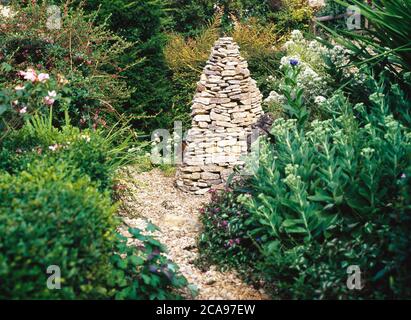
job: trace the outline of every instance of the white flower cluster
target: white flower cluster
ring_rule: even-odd
[[[284,48],[287,52],[287,56],[298,56],[306,63],[316,70],[321,70],[323,67],[323,55],[327,54],[328,49],[316,40],[309,41],[304,38],[302,33],[298,30],[293,30],[290,39],[284,44]]]
[[[352,80],[352,86],[360,86],[364,84],[367,79],[367,75],[360,69],[354,66],[350,66],[350,56],[352,52],[337,44],[331,48],[326,47],[316,40],[306,40],[301,31],[295,30],[291,32],[290,39],[285,43],[283,48],[286,52],[286,56],[282,57],[280,64],[280,69],[288,68],[293,61],[298,61],[298,68],[300,68],[300,72],[297,78],[297,83],[300,88],[304,89],[304,95],[305,99],[319,105],[325,102],[327,96],[331,93],[329,87],[328,82],[331,80],[326,71],[327,65],[326,61],[330,61],[337,68],[341,68],[343,77],[347,80]],[[281,103],[283,97],[276,92],[271,92],[264,102],[270,103]],[[280,80],[271,76],[266,79],[271,83],[273,88],[280,88]]]
[[[280,94],[273,90],[273,91],[270,92],[269,96],[265,99],[264,100],[265,104],[266,103],[272,104],[270,103],[278,104],[283,104],[281,103],[285,102],[285,96]]]
[[[319,105],[323,103],[327,100],[325,97],[321,96],[317,96],[316,98],[315,96],[314,102]]]
[[[299,87],[304,89],[305,94],[307,98],[318,96],[327,93],[327,81],[316,71],[307,63],[302,60],[300,56],[296,56],[286,56],[281,59],[280,64],[281,64],[280,68],[282,69],[290,65],[290,60],[298,60],[299,62],[300,73],[298,75],[297,79],[297,83]]]
[[[284,48],[287,52],[287,55],[282,58],[280,62],[281,66],[279,67],[282,69],[290,65],[290,60],[295,60],[299,61],[300,74],[298,76],[297,81],[298,85],[304,89],[307,98],[323,95],[327,92],[327,81],[321,73],[324,68],[324,62],[322,56],[328,50],[316,40],[310,41],[305,40],[302,33],[298,30],[292,31],[290,40],[285,43]]]
[[[355,66],[350,66],[350,56],[353,52],[339,45],[335,45],[335,46],[331,48],[326,50],[324,54],[327,56],[336,68],[341,68],[343,76],[348,79],[353,78],[353,85],[362,85],[366,81],[367,77],[360,69]]]
[[[11,18],[15,16],[16,14],[16,12],[13,12],[11,8],[9,6],[5,6],[1,4],[0,5],[0,16],[1,16],[5,18]]]
[[[336,45],[332,48],[327,50],[327,54],[333,64],[337,67],[341,67],[346,66],[349,62],[349,54],[350,52],[341,46],[340,45]]]

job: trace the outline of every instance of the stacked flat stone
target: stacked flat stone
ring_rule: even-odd
[[[200,194],[207,192],[212,186],[221,185],[231,173],[234,166],[243,164],[241,157],[247,153],[247,137],[251,132],[251,127],[263,113],[261,106],[262,96],[255,82],[250,76],[247,62],[240,56],[239,47],[231,37],[222,37],[215,43],[197,86],[196,93],[191,107],[192,127],[187,133],[186,146],[183,156],[183,163],[177,173],[177,186],[184,191]]]

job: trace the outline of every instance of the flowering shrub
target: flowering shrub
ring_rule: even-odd
[[[46,98],[45,102],[50,105],[54,100],[59,101],[62,96],[69,97],[65,102],[65,107],[74,122],[83,127],[89,124],[101,125],[101,117],[104,112],[107,118],[112,119],[122,102],[129,97],[130,91],[121,77],[121,73],[136,62],[128,60],[125,64],[120,58],[123,52],[133,45],[108,31],[105,25],[98,26],[94,25],[95,15],[88,16],[79,8],[62,7],[61,22],[61,28],[51,30],[47,28],[47,2],[34,2],[28,5],[14,3],[13,11],[18,12],[7,19],[6,23],[0,23],[0,86],[3,90],[0,94],[0,112],[5,111],[5,104],[10,104],[13,100],[6,98],[9,94],[14,95],[15,82],[20,79],[32,84],[39,90],[43,89],[44,94],[47,86],[66,85],[66,90],[64,94],[55,88],[48,89],[52,94],[54,89],[59,96]],[[55,121],[64,120],[64,112],[59,108],[55,108]],[[33,110],[40,106],[28,106],[28,111]],[[32,94],[31,88],[27,87],[28,93]]]
[[[249,225],[258,224],[248,232],[255,237],[266,237],[261,246],[262,252],[266,259],[258,268],[271,271],[266,273],[268,281],[274,281],[280,293],[293,298],[345,298],[356,295],[362,297],[389,297],[409,294],[403,278],[409,254],[400,249],[398,255],[392,253],[411,240],[404,230],[397,229],[396,219],[407,221],[404,228],[410,227],[407,212],[410,201],[402,196],[410,178],[411,131],[393,118],[388,109],[384,95],[375,92],[370,98],[375,109],[370,115],[363,104],[357,105],[353,109],[342,96],[337,94],[330,101],[334,116],[324,121],[314,120],[306,131],[297,128],[295,119],[276,119],[271,132],[276,138],[276,144],[261,140],[260,158],[252,179],[249,186],[253,196],[240,195],[239,199],[250,214]],[[365,273],[366,288],[358,292],[351,292],[345,287],[346,265],[358,264]],[[339,258],[331,264],[325,257],[319,258],[328,250]],[[401,238],[401,242],[383,237],[389,231]],[[322,274],[316,274],[312,271],[327,270],[327,274],[335,274],[331,279]],[[380,231],[374,238],[368,227]],[[344,251],[345,246],[352,247],[352,251]],[[391,283],[392,278],[399,280]]]
[[[309,43],[303,38],[302,34],[298,29],[291,32],[291,39],[284,44],[286,51],[286,56],[282,57],[280,63],[280,68],[285,74],[289,70],[289,66],[298,66],[298,74],[296,74],[295,85],[301,90],[303,90],[303,98],[306,105],[315,106],[315,97],[320,96],[325,96],[329,93],[327,79],[327,75],[325,71],[325,64],[323,58],[326,49],[316,41]],[[272,77],[267,78],[268,85],[273,89],[264,102],[269,105],[281,104],[286,100],[282,92],[283,78]]]
[[[303,99],[307,109],[313,109],[315,112],[320,102],[331,95],[333,89],[337,88],[343,83],[349,82],[352,88],[356,88],[357,92],[365,90],[364,86],[367,78],[364,68],[351,67],[347,68],[350,63],[350,58],[351,52],[338,45],[326,47],[316,40],[307,41],[304,37],[300,30],[293,30],[289,39],[284,45],[286,55],[280,59],[280,69],[285,75],[291,64],[298,65],[299,71],[296,77],[296,87],[303,90]],[[272,76],[266,79],[268,86],[273,89],[265,100],[265,103],[270,107],[281,104],[287,100],[282,93],[283,77],[279,78]]]
[[[219,264],[223,268],[237,267],[236,268],[247,272],[251,261],[254,261],[258,254],[253,250],[254,246],[253,241],[249,236],[247,232],[249,227],[245,224],[249,215],[241,204],[236,201],[238,193],[228,189],[224,190],[212,190],[211,203],[200,209],[201,216],[201,220],[204,226],[204,230],[199,239],[199,246],[202,262],[210,262]]]
[[[53,77],[51,78],[48,73],[39,72],[29,67],[26,71],[19,71],[18,74],[19,79],[13,83],[14,88],[8,91],[4,90],[3,92],[8,93],[0,97],[0,113],[12,120],[16,121],[15,116],[20,115],[23,117],[37,112],[45,114],[50,114],[49,108],[53,106],[58,99],[62,107],[67,107],[69,100],[68,98],[63,98],[60,93],[58,95],[57,91],[65,91],[64,85],[67,83],[63,76],[59,76],[58,80]]]

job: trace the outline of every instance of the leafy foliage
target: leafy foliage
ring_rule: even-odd
[[[133,151],[128,153],[132,136],[128,132],[128,127],[115,128],[107,132],[102,131],[80,130],[67,124],[60,130],[53,126],[49,117],[41,117],[37,115],[27,121],[26,125],[21,130],[10,133],[3,142],[0,154],[0,167],[11,173],[17,173],[28,168],[34,159],[47,158],[50,164],[61,161],[78,169],[75,175],[79,177],[86,175],[103,189],[109,189],[112,184],[112,176],[117,168],[131,160],[134,155]],[[122,140],[119,144],[118,139]]]
[[[179,291],[187,285],[186,279],[178,273],[178,267],[164,256],[165,249],[154,237],[143,234],[142,230],[130,227],[129,231],[134,239],[140,242],[144,246],[137,248],[127,245],[127,238],[118,235],[118,241],[116,245],[116,252],[112,258],[115,268],[111,280],[114,284],[116,288],[115,299],[121,299],[154,300],[180,299]],[[146,232],[155,227],[148,225]]]
[[[405,0],[393,1],[382,0],[376,3],[372,7],[360,1],[355,0],[350,1],[360,8],[361,14],[370,22],[370,28],[365,30],[363,34],[355,34],[357,33],[342,30],[337,33],[328,29],[337,41],[342,45],[352,51],[357,62],[362,63],[372,64],[379,73],[386,67],[390,69],[395,74],[402,73],[411,71],[411,45],[410,41],[411,31],[411,27],[406,22],[411,13],[411,3]],[[347,6],[352,5],[345,1],[336,0],[336,2],[342,5]],[[338,36],[339,34],[344,37]]]
[[[313,11],[309,4],[307,0],[282,0],[279,6],[279,10],[271,13],[269,15],[270,20],[274,22],[280,30],[286,33],[296,29],[303,30],[308,30],[313,16]]]
[[[88,16],[79,8],[64,6],[62,10],[61,28],[53,30],[47,29],[47,1],[25,5],[16,4],[12,7],[14,11],[19,13],[6,18],[6,23],[0,24],[0,64],[5,72],[0,74],[0,82],[3,87],[9,87],[16,79],[17,72],[31,68],[53,75],[55,79],[67,79],[67,94],[70,98],[70,103],[67,107],[71,117],[80,127],[86,124],[94,124],[99,126],[105,123],[100,121],[101,113],[109,114],[111,119],[116,118],[116,108],[129,97],[130,92],[121,76],[121,71],[135,64],[135,60],[126,62],[121,59],[122,54],[134,44],[125,40],[109,31],[105,25],[95,25],[96,13]]]
[[[0,237],[1,241],[0,260],[0,275],[1,283],[0,294],[1,298],[25,299],[64,298],[68,299],[81,298],[101,298],[107,295],[106,281],[110,270],[109,259],[115,234],[116,223],[113,214],[115,208],[111,205],[109,197],[98,192],[90,183],[88,177],[74,179],[69,168],[66,164],[51,166],[47,163],[34,161],[27,170],[12,176],[7,173],[0,174],[0,221]],[[52,265],[58,265],[61,270],[61,290],[49,290],[46,285],[48,276],[45,270]]]
[[[276,141],[261,138],[259,158],[250,160],[249,168],[254,168],[252,178],[236,192],[241,192],[237,200],[250,214],[243,224],[245,228],[229,236],[234,238],[245,231],[253,241],[255,248],[259,250],[259,257],[253,260],[255,273],[264,279],[275,295],[288,298],[318,299],[343,298],[396,298],[409,296],[407,268],[411,256],[403,249],[409,245],[410,205],[408,197],[403,196],[409,186],[410,173],[411,135],[409,129],[393,118],[388,105],[390,99],[379,92],[372,94],[369,99],[373,108],[367,108],[362,103],[353,107],[339,92],[321,105],[330,118],[323,121],[313,120],[310,127],[299,126],[295,119],[276,119],[271,132]],[[208,240],[206,248],[220,245],[220,250],[206,251],[216,259],[226,263],[229,259],[219,254],[225,236],[207,227],[203,238]],[[346,286],[347,268],[350,264],[360,266],[365,287],[360,291],[350,291]],[[223,200],[213,206],[224,205],[224,196]],[[397,225],[400,219],[403,226]]]
[[[165,248],[151,236],[142,235],[138,229],[129,230],[138,242],[138,246],[128,246],[126,238],[117,234],[118,222],[114,215],[116,207],[112,205],[109,191],[113,185],[112,178],[117,168],[130,160],[135,154],[130,148],[130,140],[127,136],[128,128],[113,128],[110,132],[86,130],[82,131],[67,124],[60,129],[53,127],[50,118],[36,115],[27,121],[24,127],[7,135],[0,152],[0,212],[1,230],[0,279],[2,284],[0,296],[4,298],[57,299],[107,298],[124,299],[175,299],[180,297],[178,290],[186,287],[186,280],[179,274],[177,266],[164,256]],[[46,270],[49,265],[58,265],[62,273],[61,290],[49,290],[46,285],[47,275]],[[146,231],[153,231],[153,225]],[[21,245],[15,246],[20,241]]]
[[[201,214],[201,220],[204,226],[204,230],[199,239],[199,245],[201,256],[200,261],[217,263],[223,268],[227,268],[234,267],[243,271],[247,272],[250,265],[258,256],[258,252],[254,251],[254,245],[253,241],[248,234],[249,227],[246,222],[249,217],[249,215],[243,206],[236,200],[239,193],[229,189],[224,190],[212,190],[211,203],[200,209]]]
[[[135,127],[146,131],[155,128],[168,126],[172,123],[172,119],[168,112],[170,108],[170,102],[172,90],[170,83],[170,73],[164,59],[163,50],[167,40],[166,36],[162,31],[166,22],[165,4],[163,0],[150,1],[144,0],[133,1],[129,0],[106,0],[102,1],[88,0],[85,4],[85,10],[90,13],[97,12],[97,21],[100,25],[106,21],[110,31],[134,44],[133,46],[124,51],[118,60],[125,64],[132,64],[137,61],[132,67],[121,70],[121,76],[133,90],[129,99],[124,102],[119,109],[130,117]]]

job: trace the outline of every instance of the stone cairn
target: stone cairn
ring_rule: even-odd
[[[247,137],[251,132],[251,127],[263,113],[261,106],[262,96],[254,80],[250,78],[250,73],[247,62],[240,56],[239,47],[231,37],[224,37],[216,41],[209,58],[198,83],[196,92],[191,109],[192,127],[187,134],[183,156],[183,163],[177,172],[177,185],[181,190],[197,194],[204,194],[213,186],[221,185],[232,172],[234,166],[245,164],[240,158],[247,153]]]

